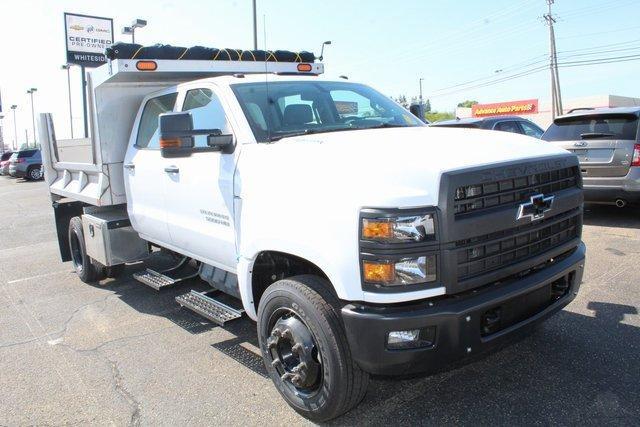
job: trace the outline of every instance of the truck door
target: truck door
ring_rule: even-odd
[[[161,244],[169,244],[170,240],[165,207],[164,188],[170,180],[164,171],[164,160],[161,156],[159,144],[158,116],[163,113],[174,111],[178,93],[174,89],[173,92],[163,93],[148,99],[145,104],[139,118],[134,126],[124,162],[124,176],[128,214],[135,230],[148,240]]]
[[[235,269],[237,263],[233,215],[233,181],[235,166],[235,154],[225,154],[207,145],[207,136],[195,136],[193,153],[187,157],[162,159],[170,182],[165,188],[165,196],[170,236],[174,247],[184,250],[188,254],[215,266],[231,269]],[[180,111],[191,111],[194,129],[220,129],[223,134],[234,134],[221,100],[216,94],[214,87],[200,87],[192,85],[183,85],[181,89]]]

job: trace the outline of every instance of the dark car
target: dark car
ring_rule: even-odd
[[[576,154],[579,160],[583,183],[585,201],[594,202],[614,203],[619,207],[624,207],[629,202],[640,203],[640,107],[621,107],[617,108],[580,109],[563,116],[557,117],[541,138]]]
[[[454,127],[473,128],[491,130],[503,131],[522,134],[540,139],[544,131],[539,126],[529,120],[516,116],[501,116],[499,117],[471,118],[465,118],[441,121],[430,124],[430,126],[441,127]]]
[[[38,149],[26,149],[13,153],[9,161],[9,174],[14,177],[23,178],[30,180],[39,180],[43,178],[41,167],[42,166],[41,151]]]
[[[9,160],[13,153],[14,152],[8,151],[6,151],[0,155],[0,175],[8,175],[9,173]]]

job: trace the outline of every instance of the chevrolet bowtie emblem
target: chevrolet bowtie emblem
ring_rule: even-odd
[[[531,195],[529,202],[520,204],[516,220],[523,218],[530,217],[531,221],[542,219],[547,211],[551,210],[554,199],[554,196],[545,196],[542,194]]]

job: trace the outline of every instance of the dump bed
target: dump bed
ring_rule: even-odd
[[[299,73],[302,68],[307,74],[321,74],[324,66],[320,63],[313,63],[300,67],[300,62],[277,62],[202,60],[138,60],[116,59],[88,73],[88,112],[90,127],[90,138],[56,139],[52,114],[40,114],[38,128],[42,147],[45,176],[53,199],[68,198],[98,206],[116,205],[126,203],[123,175],[123,162],[132,128],[142,100],[149,93],[184,82],[202,78],[241,73]],[[149,61],[156,65],[149,68]],[[137,68],[147,68],[143,72]],[[144,62],[147,67],[141,67]]]

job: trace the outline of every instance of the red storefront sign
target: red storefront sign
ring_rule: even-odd
[[[472,106],[472,117],[478,117],[496,116],[507,115],[514,115],[533,114],[538,113],[538,99],[532,99],[528,100],[522,100],[505,102],[488,104],[477,104]]]

